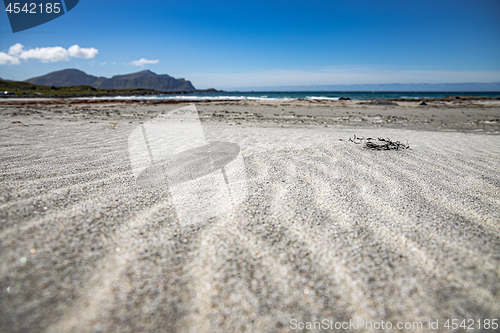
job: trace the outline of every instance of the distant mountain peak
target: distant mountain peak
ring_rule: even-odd
[[[147,78],[166,77],[170,77],[171,79],[171,76],[167,75],[159,75],[149,70],[145,70],[141,71],[128,74],[116,75],[111,78],[120,79],[124,79],[124,78],[128,79]]]
[[[32,78],[25,81],[34,84],[49,86],[66,86],[87,85],[91,85],[98,78],[94,76],[89,75],[82,71],[77,69],[65,69],[63,70],[55,71],[39,77]]]
[[[145,70],[137,72],[138,73],[148,73],[152,74],[157,75],[157,74],[148,69]]]
[[[149,70],[144,70],[133,73],[121,75],[116,75],[111,78],[91,76],[82,71],[77,69],[66,69],[49,73],[43,76],[32,78],[25,81],[29,83],[50,86],[65,86],[88,85],[102,89],[153,89],[159,91],[189,91],[196,90],[189,80],[182,79],[176,79],[166,74],[159,75]]]
[[[57,71],[55,71],[48,74],[51,74],[65,72],[69,73],[73,72],[78,73],[82,73],[86,75],[89,75],[87,74],[83,71],[78,69],[74,69],[74,68],[72,69],[65,69]]]

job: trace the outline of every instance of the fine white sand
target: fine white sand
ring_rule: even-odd
[[[50,111],[53,119],[35,119],[26,115],[12,116],[12,107],[3,106],[0,130],[0,332],[289,332],[292,318],[300,322],[366,320],[374,322],[423,322],[422,332],[429,331],[427,322],[439,320],[439,332],[447,319],[494,319],[500,315],[500,136],[475,134],[473,127],[461,132],[430,131],[383,127],[289,122],[278,117],[269,123],[222,121],[208,115],[217,105],[199,106],[206,141],[233,142],[240,147],[245,169],[246,197],[218,216],[181,224],[169,190],[140,188],[136,183],[129,159],[128,136],[148,118],[147,105],[134,108],[143,111],[142,119],[104,119],[98,116],[82,121],[57,118],[55,106]],[[386,137],[410,144],[410,150],[374,151],[345,140],[352,136]],[[239,105],[229,111],[255,113],[260,107]],[[164,110],[172,110],[184,105],[170,105]],[[68,107],[60,113],[71,118]]]

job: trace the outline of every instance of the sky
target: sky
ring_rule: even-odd
[[[67,68],[77,68],[89,74],[108,77],[148,69],[154,72],[190,80],[196,88],[238,89],[243,87],[355,84],[500,82],[500,0],[422,0],[280,1],[197,1],[179,0],[173,1],[81,0],[73,10],[52,21],[22,32],[12,33],[6,11],[0,12],[0,78],[22,80]]]

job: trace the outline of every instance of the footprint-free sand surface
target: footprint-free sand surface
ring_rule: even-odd
[[[237,143],[244,162],[247,190],[245,199],[219,216],[187,224],[179,220],[169,189],[145,189],[137,185],[130,165],[128,136],[140,123],[183,105],[143,105],[138,103],[114,110],[105,104],[78,106],[0,104],[0,332],[290,332],[315,321],[332,325],[356,320],[359,325],[338,330],[351,332],[385,331],[368,326],[365,323],[391,323],[394,332],[449,331],[443,326],[447,319],[483,320],[500,318],[500,136],[494,135],[498,130],[499,107],[443,109],[460,115],[426,130],[422,120],[440,117],[440,107],[430,108],[419,119],[415,112],[401,116],[405,109],[327,106],[336,112],[363,112],[370,124],[357,125],[357,120],[333,120],[323,106],[308,111],[316,116],[307,117],[308,106],[197,105],[207,140]],[[409,150],[374,151],[346,140],[350,137],[386,137],[410,144]],[[422,323],[422,328],[396,329],[397,323]],[[397,126],[398,121],[387,117],[410,117],[413,113],[417,119]],[[440,322],[437,330],[429,329],[429,322]],[[460,118],[474,118],[475,126]],[[274,116],[273,109],[284,109]]]

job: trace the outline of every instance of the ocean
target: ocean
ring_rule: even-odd
[[[455,91],[451,92],[354,92],[344,91],[327,92],[323,91],[319,92],[314,92],[308,91],[306,92],[195,92],[187,94],[165,94],[141,96],[117,96],[112,98],[121,99],[134,99],[157,100],[184,100],[189,101],[212,100],[275,100],[289,101],[298,99],[311,100],[337,100],[340,98],[349,98],[353,100],[382,99],[406,99],[410,100],[433,99],[437,99],[452,96],[464,96],[487,97],[495,98],[500,97],[500,92],[459,92]],[[111,97],[97,97],[103,99],[108,99]]]

